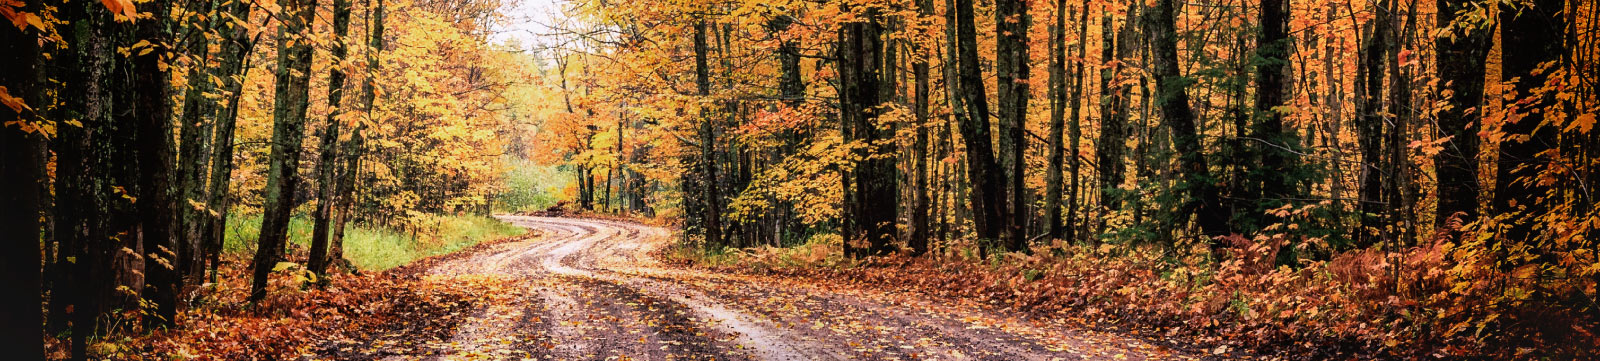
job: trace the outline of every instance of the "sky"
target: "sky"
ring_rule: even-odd
[[[549,26],[559,19],[561,7],[565,0],[504,0],[501,11],[504,16],[500,24],[495,25],[489,39],[492,44],[506,43],[514,40],[519,43],[523,49],[529,49],[545,42],[540,35],[552,33]]]

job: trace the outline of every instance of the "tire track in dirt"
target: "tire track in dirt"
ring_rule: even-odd
[[[1046,327],[974,308],[921,299],[909,294],[886,295],[869,291],[835,289],[829,285],[809,285],[790,280],[728,275],[667,266],[650,256],[671,241],[670,230],[621,221],[501,215],[502,220],[539,232],[541,237],[502,244],[434,266],[428,273],[438,277],[491,277],[514,285],[488,297],[490,302],[457,328],[449,344],[421,348],[434,354],[395,356],[389,360],[531,359],[536,360],[1080,360],[1198,359],[1126,338],[1056,327]]]

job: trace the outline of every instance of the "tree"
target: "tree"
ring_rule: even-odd
[[[915,177],[913,186],[914,198],[912,208],[912,231],[907,243],[913,255],[919,255],[928,251],[928,239],[930,235],[930,208],[934,207],[930,198],[928,153],[929,141],[929,128],[933,125],[929,122],[930,88],[929,58],[932,52],[922,43],[917,43],[917,51],[913,53],[913,76],[915,80],[914,108],[916,119],[916,132],[914,146]],[[924,19],[934,16],[934,6],[932,0],[917,0],[918,15]]]
[[[1182,202],[1175,214],[1174,221],[1184,221],[1193,216],[1203,234],[1215,237],[1227,234],[1226,214],[1221,213],[1219,192],[1209,171],[1205,154],[1202,149],[1193,111],[1190,107],[1187,88],[1192,81],[1179,74],[1174,12],[1174,0],[1158,0],[1149,15],[1149,33],[1152,38],[1153,65],[1159,91],[1155,98],[1162,117],[1162,122],[1172,133],[1172,141],[1179,158],[1179,171],[1182,178],[1176,190],[1181,192]],[[1220,240],[1213,238],[1212,250],[1220,249],[1222,245]]]
[[[337,203],[335,175],[337,171],[339,140],[341,105],[346,74],[342,68],[347,54],[345,39],[348,32],[350,17],[350,0],[333,0],[333,23],[335,40],[331,51],[333,60],[336,65],[330,71],[328,83],[328,104],[331,109],[324,127],[316,172],[318,179],[318,203],[313,216],[313,232],[310,252],[307,264],[310,272],[322,274],[327,263],[329,229],[333,224],[331,219]]]
[[[711,94],[710,85],[710,73],[708,61],[707,26],[705,19],[701,18],[695,24],[694,44],[695,60],[696,88],[701,101],[699,136],[701,154],[699,166],[702,172],[700,181],[703,188],[701,198],[705,205],[702,224],[704,231],[705,243],[713,247],[720,247],[723,243],[721,225],[722,210],[715,151],[716,136],[713,122],[710,117],[708,98]]]
[[[205,246],[211,273],[211,281],[216,282],[222,248],[225,236],[223,231],[230,209],[229,194],[233,168],[234,131],[236,127],[244,83],[240,77],[248,67],[248,54],[253,50],[256,43],[244,29],[242,22],[248,21],[252,5],[242,1],[234,1],[226,9],[230,19],[239,19],[231,26],[218,26],[219,37],[223,42],[219,65],[211,70],[211,75],[224,81],[226,103],[215,114],[211,143],[212,159],[207,194],[206,206],[209,216],[201,233],[206,239]]]
[[[316,7],[316,0],[292,0],[284,2],[284,15],[278,28],[278,63],[274,96],[274,121],[268,175],[263,206],[263,221],[259,234],[258,247],[253,262],[251,301],[260,301],[265,295],[268,277],[282,257],[282,252],[287,240],[287,228],[294,205],[293,193],[299,182],[297,174],[307,108],[309,104],[309,79],[312,56],[312,48],[309,39],[301,38],[311,23]]]
[[[880,254],[891,251],[890,241],[897,236],[896,219],[899,193],[893,145],[888,139],[893,134],[878,123],[883,90],[880,85],[884,47],[881,35],[883,30],[876,8],[854,9],[862,12],[860,20],[844,24],[840,31],[838,50],[838,70],[841,93],[841,118],[847,126],[846,140],[859,142],[855,149],[857,162],[852,177],[854,181],[851,193],[858,225],[857,232],[851,238],[867,240],[869,247],[865,251]]]
[[[1064,157],[1063,132],[1066,102],[1066,42],[1065,32],[1067,9],[1065,0],[1055,0],[1055,20],[1049,27],[1050,36],[1049,87],[1050,117],[1048,138],[1048,157],[1046,175],[1045,208],[1045,219],[1047,236],[1060,239],[1066,231],[1063,227],[1061,211],[1062,185],[1062,165],[1065,161]]]
[[[1492,208],[1497,214],[1512,215],[1499,238],[1510,242],[1529,242],[1540,236],[1541,223],[1535,218],[1548,212],[1559,195],[1546,192],[1550,188],[1538,180],[1541,163],[1548,162],[1549,152],[1557,142],[1557,129],[1545,125],[1546,110],[1557,105],[1556,93],[1542,89],[1549,78],[1550,73],[1539,68],[1562,60],[1568,52],[1562,35],[1565,30],[1564,0],[1530,0],[1503,4],[1500,11],[1502,49],[1501,54],[1502,74],[1505,81],[1515,80],[1516,105],[1508,104],[1507,112],[1521,114],[1520,119],[1506,121],[1500,128],[1508,137],[1500,146]]]
[[[1141,18],[1136,7],[1131,9],[1124,23],[1113,37],[1113,17],[1108,14],[1103,20],[1103,35],[1102,58],[1112,63],[1101,72],[1101,87],[1104,99],[1101,109],[1102,116],[1097,144],[1097,171],[1100,181],[1099,203],[1108,213],[1120,210],[1123,203],[1119,188],[1124,181],[1125,173],[1124,155],[1126,148],[1127,125],[1130,115],[1128,102],[1132,89],[1132,84],[1122,80],[1128,76],[1127,64],[1135,61],[1134,52],[1136,48],[1129,44],[1137,42],[1135,30]],[[1097,229],[1104,231],[1104,221]]]
[[[211,24],[220,22],[218,17],[211,16],[213,1],[189,1],[182,16],[183,42],[186,46],[182,55],[189,60],[188,73],[179,122],[179,137],[177,167],[179,207],[179,227],[177,248],[179,272],[187,279],[197,279],[204,274],[204,247],[202,243],[206,208],[192,206],[205,202],[207,164],[212,160],[205,147],[212,131],[215,103],[208,96],[214,91],[214,84],[209,76],[216,67],[210,63],[209,49],[210,41],[208,33],[216,30]]]
[[[1252,189],[1259,189],[1257,208],[1244,210],[1249,213],[1248,219],[1259,218],[1266,210],[1276,208],[1299,195],[1298,177],[1294,172],[1298,163],[1299,142],[1293,134],[1284,131],[1282,107],[1286,104],[1285,97],[1287,93],[1285,69],[1289,59],[1288,51],[1291,44],[1287,31],[1289,11],[1287,2],[1280,0],[1262,0],[1260,16],[1261,32],[1257,41],[1255,117],[1252,132],[1256,149],[1252,153],[1260,157],[1253,182],[1260,182]]]
[[[1068,198],[1066,206],[1068,227],[1065,234],[1065,239],[1078,241],[1077,227],[1079,216],[1078,209],[1081,177],[1081,159],[1078,155],[1082,135],[1083,103],[1086,76],[1084,72],[1087,55],[1086,49],[1087,43],[1087,32],[1089,6],[1086,1],[1079,11],[1077,34],[1080,40],[1075,51],[1078,59],[1072,72],[1071,113],[1067,136],[1070,140],[1067,147],[1070,151],[1070,155],[1063,155],[1069,165],[1070,173],[1070,185],[1067,190]]]
[[[331,233],[328,260],[343,260],[342,247],[346,223],[351,219],[357,194],[355,185],[363,157],[365,137],[364,132],[367,121],[372,121],[376,96],[376,74],[381,64],[378,59],[378,55],[385,50],[385,33],[386,11],[384,0],[377,0],[374,7],[369,0],[368,7],[370,20],[366,64],[367,75],[362,83],[361,96],[362,106],[366,121],[356,121],[349,139],[345,141],[342,152],[344,165],[336,181],[334,218]]]
[[[990,134],[989,109],[977,51],[976,27],[974,23],[973,4],[971,0],[954,0],[956,47],[952,50],[957,58],[960,95],[965,106],[964,118],[958,116],[959,129],[966,147],[967,170],[972,187],[974,206],[977,210],[974,220],[976,225],[978,238],[985,241],[999,241],[1003,231],[1008,229],[1008,222],[1005,190],[1006,184],[1005,175],[996,161]]]
[[[1371,27],[1362,46],[1357,78],[1359,92],[1356,103],[1361,114],[1358,123],[1358,137],[1361,165],[1358,206],[1360,222],[1356,237],[1358,246],[1369,246],[1377,243],[1378,237],[1372,233],[1378,231],[1387,234],[1384,214],[1387,207],[1383,195],[1383,188],[1386,181],[1382,157],[1385,118],[1382,113],[1383,103],[1384,52],[1391,33],[1389,15],[1382,15],[1370,22]],[[1390,14],[1390,0],[1382,0],[1376,6],[1383,10],[1379,14]]]
[[[0,258],[0,271],[6,275],[0,281],[0,289],[7,290],[0,298],[0,325],[0,346],[9,351],[8,356],[20,360],[44,360],[44,315],[40,308],[43,292],[42,279],[40,212],[45,204],[41,190],[46,178],[45,170],[46,156],[44,137],[37,125],[42,119],[27,106],[25,97],[35,93],[33,77],[37,75],[38,42],[35,35],[24,29],[8,27],[0,30],[0,44],[6,44],[4,54],[0,54],[0,66],[8,70],[0,73],[0,123],[7,124],[0,127],[0,174],[4,175],[4,184],[0,186],[0,201],[8,206],[0,208],[0,240],[6,241],[8,250]]]
[[[128,90],[132,92],[134,139],[132,153],[137,155],[136,205],[139,213],[138,236],[143,241],[145,286],[142,297],[154,304],[155,317],[146,320],[157,326],[170,327],[176,324],[178,294],[183,286],[179,265],[178,242],[177,212],[173,166],[170,91],[167,68],[161,65],[168,56],[169,50],[163,45],[151,45],[152,52],[135,53],[125,75],[133,79]],[[168,7],[158,3],[151,3],[152,19],[135,21],[134,38],[156,44],[170,43]]]
[[[1474,1],[1464,0],[1437,0],[1436,4],[1438,25],[1445,30],[1434,39],[1438,78],[1437,91],[1448,104],[1437,112],[1437,122],[1443,136],[1449,139],[1444,150],[1434,157],[1439,187],[1435,221],[1437,226],[1443,226],[1450,218],[1459,214],[1465,222],[1472,220],[1477,213],[1479,188],[1478,183],[1478,131],[1482,116],[1482,105],[1487,57],[1492,33],[1483,30],[1477,22],[1462,16]]]
[[[998,139],[999,162],[1008,183],[1005,187],[1010,201],[1007,249],[1015,251],[1026,249],[1026,223],[1031,212],[1026,201],[1027,190],[1024,185],[1026,162],[1023,156],[1027,147],[1025,134],[1028,103],[1030,96],[1028,82],[1030,67],[1028,36],[1031,20],[1027,12],[1026,2],[1021,0],[996,0],[994,13],[996,26],[996,64],[998,121],[1001,134]]]

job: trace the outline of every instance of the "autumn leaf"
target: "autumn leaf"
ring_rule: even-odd
[[[1585,113],[1577,116],[1570,122],[1564,130],[1568,132],[1576,130],[1580,133],[1587,134],[1592,130],[1596,120],[1596,114],[1592,113]]]

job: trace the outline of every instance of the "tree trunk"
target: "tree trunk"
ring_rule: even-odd
[[[1066,240],[1075,241],[1079,238],[1077,233],[1079,200],[1081,158],[1077,155],[1080,148],[1082,115],[1085,84],[1085,67],[1087,36],[1088,12],[1088,3],[1086,0],[1079,13],[1079,25],[1077,33],[1079,37],[1076,52],[1078,59],[1071,74],[1072,78],[1071,110],[1070,121],[1068,125],[1068,151],[1063,155],[1070,168],[1066,221],[1067,225],[1064,236]]]
[[[1457,21],[1457,11],[1466,11],[1475,2],[1468,0],[1436,0],[1439,27],[1448,29],[1446,35],[1435,38],[1438,82],[1436,88],[1441,98],[1450,105],[1436,112],[1438,125],[1443,137],[1449,138],[1444,150],[1434,157],[1438,188],[1435,226],[1444,227],[1451,217],[1459,216],[1463,224],[1476,219],[1478,204],[1478,128],[1482,118],[1482,103],[1485,83],[1486,59],[1492,39],[1492,33],[1471,23]]]
[[[1536,217],[1544,216],[1559,199],[1548,199],[1547,186],[1538,184],[1538,174],[1548,167],[1539,155],[1557,145],[1557,128],[1543,125],[1547,111],[1558,105],[1554,92],[1546,92],[1528,101],[1508,102],[1507,114],[1521,114],[1522,118],[1502,125],[1502,130],[1509,138],[1501,144],[1492,209],[1499,215],[1511,215],[1499,239],[1514,243],[1532,244],[1543,235],[1538,233],[1546,228]],[[1503,5],[1500,11],[1503,80],[1519,78],[1514,88],[1519,99],[1530,96],[1547,82],[1549,71],[1536,71],[1542,64],[1560,60],[1568,53],[1563,38],[1565,19],[1561,13],[1564,9],[1565,0],[1534,0],[1524,3],[1531,6]],[[1519,141],[1518,136],[1528,137]]]
[[[217,271],[220,261],[220,253],[223,246],[225,225],[229,212],[229,189],[233,167],[233,138],[243,86],[241,77],[247,67],[249,54],[254,48],[256,40],[249,37],[248,31],[243,31],[253,5],[245,2],[233,2],[227,10],[237,22],[227,26],[218,26],[219,38],[224,39],[225,44],[220,66],[212,69],[213,75],[224,81],[228,102],[216,114],[211,148],[213,161],[211,165],[209,188],[207,192],[207,209],[212,212],[201,233],[206,237],[206,251],[211,270],[211,282],[217,282]]]
[[[178,233],[174,192],[173,155],[169,74],[160,64],[169,52],[165,47],[155,46],[153,51],[133,56],[131,70],[134,108],[131,122],[135,128],[134,135],[137,148],[138,185],[136,198],[140,221],[139,236],[143,244],[145,287],[142,294],[145,299],[153,304],[155,317],[146,321],[150,324],[165,327],[175,326],[178,295],[183,285],[179,272],[177,246]],[[154,44],[170,43],[167,7],[153,3],[151,11],[159,21],[140,21],[134,24],[136,39],[149,41]]]
[[[260,301],[265,295],[268,277],[275,264],[283,258],[282,252],[288,238],[287,229],[294,206],[293,194],[299,182],[297,172],[302,144],[306,111],[309,101],[309,77],[313,50],[309,41],[300,37],[307,35],[316,7],[316,0],[290,0],[284,2],[284,15],[278,29],[278,67],[276,71],[274,110],[274,123],[268,174],[263,205],[263,222],[259,233],[258,248],[253,261],[253,274],[250,301]]]
[[[707,110],[711,105],[701,103],[699,136],[701,151],[703,197],[706,207],[702,216],[705,229],[704,235],[706,244],[714,249],[723,246],[721,234],[721,197],[718,184],[715,150],[715,126]],[[709,102],[710,88],[707,36],[707,22],[700,18],[696,23],[694,42],[696,78],[697,90],[702,102]]]
[[[113,120],[111,109],[125,109],[113,104],[112,92],[123,90],[127,77],[115,76],[127,72],[124,59],[113,55],[115,46],[132,43],[123,27],[114,25],[110,12],[101,4],[84,2],[68,4],[60,9],[60,20],[80,26],[68,27],[63,35],[74,46],[59,52],[60,94],[75,94],[62,99],[54,115],[62,119],[78,119],[83,126],[66,125],[59,128],[54,149],[57,155],[55,232],[63,259],[70,260],[62,271],[59,288],[52,289],[52,294],[62,296],[52,301],[52,307],[61,300],[61,315],[69,312],[72,360],[87,360],[87,344],[102,328],[98,326],[106,310],[138,304],[115,291],[119,285],[137,289],[145,282],[135,275],[144,272],[124,253],[111,253],[122,248],[143,249],[134,237],[112,237],[118,234],[133,234],[136,212],[117,187],[135,189],[136,178],[130,170],[135,153],[127,123]]]
[[[856,149],[859,162],[855,165],[853,195],[858,233],[849,238],[867,240],[868,251],[875,254],[884,254],[891,250],[891,241],[897,237],[896,219],[899,194],[895,154],[892,142],[882,142],[892,136],[892,131],[876,124],[884,93],[881,82],[884,48],[881,35],[883,29],[876,9],[866,9],[859,21],[845,24],[841,31],[839,50],[839,80],[843,89],[841,107],[841,116],[850,126],[852,133],[845,140],[858,142],[864,146]]]
[[[188,280],[198,280],[204,274],[204,250],[202,243],[206,209],[191,206],[192,202],[204,204],[208,166],[210,156],[204,147],[210,137],[212,123],[207,118],[215,117],[215,103],[206,96],[213,91],[214,85],[209,77],[214,67],[208,61],[209,57],[207,32],[214,28],[210,25],[215,18],[208,15],[198,16],[192,14],[209,14],[212,10],[213,1],[191,1],[186,8],[188,12],[185,37],[186,55],[190,62],[180,124],[179,156],[178,161],[180,225],[179,240],[177,246],[179,273]]]
[[[1181,180],[1177,188],[1183,192],[1183,202],[1176,214],[1175,220],[1186,222],[1190,216],[1194,216],[1202,233],[1213,237],[1211,246],[1215,252],[1223,246],[1218,236],[1227,234],[1226,215],[1221,212],[1220,196],[1209,172],[1207,161],[1200,142],[1200,135],[1196,127],[1195,115],[1190,107],[1187,89],[1188,83],[1179,72],[1176,38],[1174,0],[1158,0],[1150,16],[1149,23],[1152,40],[1154,73],[1159,91],[1156,96],[1157,106],[1161,112],[1163,124],[1171,130],[1173,145],[1179,157]]]
[[[977,49],[977,38],[972,0],[954,0],[958,69],[961,92],[966,108],[966,117],[959,126],[966,148],[969,180],[972,185],[975,199],[977,234],[982,243],[999,241],[1003,231],[1008,229],[1008,222],[1005,190],[1006,184],[1005,175],[996,161],[990,135],[989,109]]]
[[[1292,133],[1286,133],[1283,128],[1283,114],[1277,109],[1285,105],[1286,85],[1285,68],[1289,61],[1288,51],[1292,44],[1287,34],[1288,6],[1285,0],[1261,0],[1260,20],[1262,29],[1257,44],[1257,91],[1255,95],[1256,120],[1252,131],[1256,148],[1255,154],[1260,156],[1258,175],[1260,194],[1257,209],[1247,210],[1251,218],[1258,218],[1265,210],[1276,208],[1286,203],[1286,199],[1298,197],[1296,167],[1299,142]],[[1280,220],[1269,219],[1265,222],[1275,222]]]
[[[1103,27],[1103,59],[1113,64],[1102,71],[1101,79],[1104,101],[1101,110],[1102,118],[1097,146],[1097,172],[1100,178],[1099,202],[1106,212],[1101,217],[1096,228],[1102,232],[1106,231],[1104,221],[1121,208],[1123,201],[1119,187],[1125,180],[1126,129],[1129,118],[1128,100],[1133,87],[1125,81],[1128,74],[1126,64],[1134,61],[1135,30],[1141,18],[1136,9],[1129,9],[1129,16],[1114,38],[1112,34],[1113,17],[1107,15]]]
[[[996,64],[998,121],[1001,134],[998,139],[999,163],[1004,172],[1004,179],[1010,181],[1005,187],[1010,197],[1007,250],[1017,251],[1026,249],[1026,223],[1031,212],[1026,201],[1027,192],[1024,184],[1026,161],[1024,157],[1026,146],[1025,132],[1028,100],[1030,96],[1028,83],[1030,63],[1027,37],[1031,21],[1027,11],[1026,2],[1021,0],[996,0],[994,13],[996,25]]]
[[[1066,95],[1066,56],[1065,27],[1068,14],[1065,0],[1055,0],[1055,20],[1049,27],[1050,36],[1049,83],[1050,120],[1047,140],[1048,144],[1048,157],[1046,173],[1045,210],[1046,233],[1050,238],[1061,239],[1066,232],[1063,226],[1061,209],[1063,176],[1062,166],[1065,161],[1064,155],[1063,132],[1065,121]]]
[[[1357,104],[1360,109],[1361,116],[1358,126],[1358,140],[1360,144],[1362,172],[1359,194],[1359,216],[1361,220],[1357,238],[1357,247],[1374,246],[1379,238],[1374,231],[1386,233],[1385,211],[1386,205],[1382,195],[1385,178],[1382,166],[1382,144],[1385,119],[1382,114],[1382,96],[1384,73],[1384,52],[1387,47],[1389,20],[1381,15],[1372,21],[1372,26],[1361,52],[1361,62],[1357,79],[1361,84]],[[1381,8],[1388,9],[1389,0],[1383,0],[1377,5]]]
[[[914,109],[916,117],[916,132],[913,155],[914,159],[915,177],[913,186],[914,198],[911,220],[912,233],[907,241],[913,255],[923,255],[928,249],[930,207],[932,207],[930,196],[928,155],[929,139],[929,104],[930,89],[929,58],[932,52],[919,44],[916,49],[922,50],[912,54],[915,59],[912,67],[913,76],[915,80],[914,99]],[[934,12],[932,0],[917,0],[918,14],[921,18],[931,18]]]
[[[46,183],[46,152],[43,134],[23,130],[18,126],[0,126],[0,174],[4,174],[4,184],[0,188],[0,199],[6,206],[0,208],[0,238],[11,244],[0,258],[0,270],[5,276],[0,278],[0,289],[6,290],[0,298],[0,325],[0,348],[8,350],[8,357],[20,360],[44,360],[44,315],[41,309],[42,279],[40,212],[43,208],[42,185]],[[35,89],[39,50],[35,34],[7,29],[0,32],[0,44],[6,44],[7,51],[0,57],[0,64],[6,71],[0,73],[0,86],[7,88],[9,95],[33,102],[39,90]],[[8,122],[13,120],[42,121],[42,117],[27,110],[18,111],[0,105],[0,118]],[[37,5],[24,10],[37,12]],[[34,107],[43,107],[35,102]]]
[[[339,179],[336,199],[338,203],[331,231],[329,256],[329,260],[343,260],[342,245],[347,222],[354,218],[354,208],[358,195],[356,184],[364,153],[364,131],[366,122],[356,122],[351,132],[351,137],[345,143],[343,153],[345,162]],[[367,75],[362,84],[361,94],[362,108],[367,122],[373,121],[374,106],[376,99],[376,77],[381,66],[378,56],[385,48],[384,40],[386,9],[384,0],[377,0],[374,7],[369,1],[370,21],[366,66]]]
[[[336,191],[336,177],[338,158],[340,120],[343,91],[346,76],[342,67],[347,54],[346,37],[349,28],[350,8],[350,0],[333,0],[333,23],[335,40],[332,45],[332,60],[337,66],[330,68],[328,91],[328,102],[330,110],[322,136],[319,158],[316,171],[318,190],[318,202],[313,215],[313,232],[308,260],[308,269],[321,276],[328,261],[327,253],[332,214],[338,201]]]

